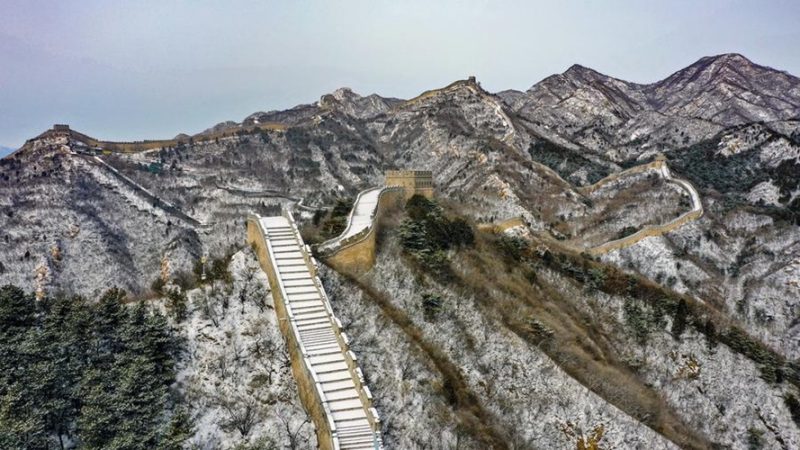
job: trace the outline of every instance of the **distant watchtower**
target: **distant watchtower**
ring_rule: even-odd
[[[385,172],[385,183],[387,187],[398,186],[404,188],[406,200],[416,194],[422,195],[429,199],[434,197],[434,188],[432,176],[432,171],[412,170],[389,170]]]
[[[54,124],[53,127],[53,131],[58,132],[69,132],[70,130],[70,126],[66,124]]]

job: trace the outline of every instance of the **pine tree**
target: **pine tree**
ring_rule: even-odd
[[[191,422],[186,412],[172,414],[172,421],[165,421],[174,407],[169,398],[169,388],[175,377],[175,364],[179,347],[165,318],[141,305],[130,308],[123,306],[124,292],[113,288],[104,294],[98,303],[92,304],[80,297],[34,300],[33,296],[9,286],[0,289],[0,449],[18,449],[63,448],[64,438],[88,449],[127,449],[176,448],[191,434]]]
[[[162,450],[179,450],[183,448],[183,443],[193,435],[194,429],[192,420],[186,408],[180,407],[175,410],[165,431],[162,443]]]

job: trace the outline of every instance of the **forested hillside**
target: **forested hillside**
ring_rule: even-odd
[[[99,299],[59,296],[38,300],[16,287],[8,285],[0,289],[0,449],[46,449],[71,447],[74,443],[86,449],[178,449],[191,432],[188,413],[169,389],[175,378],[176,359],[181,349],[180,342],[164,317],[141,304],[135,307],[125,307],[125,293],[116,289],[109,290]]]

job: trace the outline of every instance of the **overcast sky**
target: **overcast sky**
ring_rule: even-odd
[[[171,137],[181,132],[196,133],[223,120],[240,120],[255,111],[285,108],[315,101],[323,94],[345,85],[362,94],[374,93],[405,98],[474,74],[490,92],[511,88],[524,90],[543,78],[578,63],[629,81],[648,82],[658,80],[706,55],[736,51],[759,63],[800,75],[800,1],[728,1],[724,0],[634,1],[435,1],[365,0],[307,1],[99,0],[0,0],[0,145],[15,147],[56,123],[69,123],[76,129],[98,138],[120,140]]]

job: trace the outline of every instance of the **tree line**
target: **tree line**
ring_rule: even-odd
[[[99,449],[178,449],[191,434],[192,428],[189,415],[169,388],[175,380],[175,366],[182,345],[164,317],[143,304],[124,306],[125,292],[112,288],[94,302],[78,296],[58,296],[39,300],[17,287],[8,285],[0,288],[0,449],[55,449],[74,448]]]

